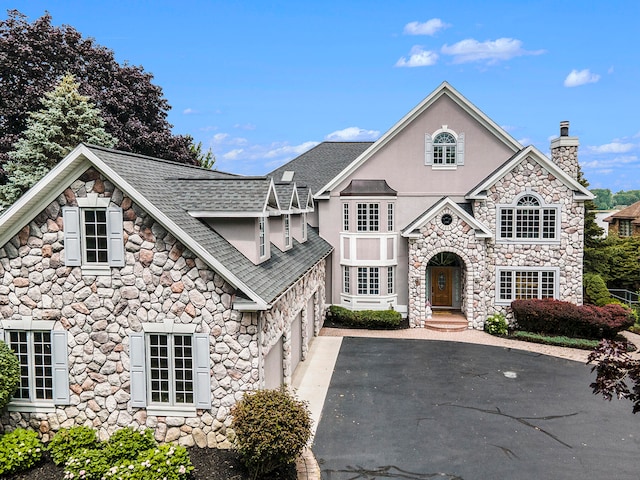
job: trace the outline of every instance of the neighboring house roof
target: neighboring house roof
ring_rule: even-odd
[[[309,228],[307,241],[301,244],[294,241],[294,247],[284,253],[273,247],[270,259],[258,265],[254,264],[214,230],[190,214],[180,199],[186,192],[176,192],[177,199],[168,188],[169,182],[182,181],[181,186],[188,188],[192,184],[210,180],[212,194],[217,180],[222,180],[222,189],[226,192],[225,180],[242,178],[227,174],[115,150],[81,144],[75,149],[0,217],[0,245],[4,245],[26,224],[55,199],[79,176],[92,165],[98,170],[172,234],[254,303],[253,308],[265,309],[314,265],[332,251],[332,247],[313,230]]]
[[[480,238],[491,238],[492,234],[491,230],[475,218],[470,212],[470,205],[466,204],[459,204],[455,202],[449,197],[442,197],[440,200],[430,207],[406,227],[401,233],[403,237],[421,237],[420,230],[424,225],[445,210],[453,211],[457,215],[466,222],[469,226],[475,230],[475,235]]]
[[[329,179],[326,183],[315,189],[316,197],[320,197],[343,181],[372,156],[382,148],[441,97],[445,95],[451,99],[468,114],[482,125],[514,152],[521,150],[524,147],[507,132],[488,117],[448,83],[448,82],[444,82],[381,137],[342,170]]]
[[[639,201],[623,209],[608,217],[604,218],[604,222],[611,222],[615,219],[628,219],[632,220],[632,224],[640,225],[640,201]]]
[[[486,191],[499,181],[517,165],[527,158],[531,158],[565,184],[569,188],[574,191],[574,198],[577,200],[589,200],[595,198],[593,194],[576,180],[569,175],[560,167],[536,148],[531,145],[517,152],[508,160],[490,174],[468,193],[464,198],[471,199],[484,199],[486,196]]]
[[[288,182],[295,181],[297,185],[307,186],[315,193],[324,185],[337,175],[347,166],[373,144],[373,142],[323,142],[315,147],[268,174],[276,182]]]

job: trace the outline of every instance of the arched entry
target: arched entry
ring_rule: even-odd
[[[426,288],[426,296],[432,308],[453,309],[461,309],[462,287],[463,261],[459,256],[451,252],[440,252],[432,257],[427,265],[425,282]]]

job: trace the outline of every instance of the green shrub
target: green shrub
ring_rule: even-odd
[[[85,426],[76,426],[66,429],[62,429],[56,433],[48,445],[48,449],[51,457],[56,465],[61,465],[65,463],[69,457],[76,452],[84,448],[91,449],[99,448],[99,444],[95,429]]]
[[[500,313],[497,313],[487,318],[484,325],[484,331],[492,335],[506,335],[508,332],[509,326],[504,314]]]
[[[17,357],[5,342],[0,341],[0,410],[4,408],[9,402],[12,396],[16,390],[20,382],[20,365]]]
[[[66,462],[64,472],[64,479],[85,480],[101,480],[107,469],[111,466],[101,449],[95,449],[83,448],[73,452]]]
[[[354,328],[377,329],[395,329],[400,327],[403,318],[399,312],[392,310],[374,310],[352,311],[343,307],[333,305],[329,307],[327,314],[327,321],[331,323]]]
[[[190,461],[187,450],[181,446],[170,444],[166,444],[140,453],[136,460],[126,460],[108,469],[104,475],[105,480],[109,479],[126,480],[181,480],[186,478],[194,469]]]
[[[12,474],[25,471],[31,468],[40,462],[44,448],[35,431],[19,428],[11,432],[4,434],[0,439],[0,476]]]
[[[233,417],[231,425],[236,434],[236,447],[242,461],[254,478],[259,478],[294,462],[307,443],[311,435],[311,421],[309,412],[305,403],[298,400],[284,388],[279,390],[263,390],[245,394],[244,398],[232,408],[231,413]]]
[[[612,303],[616,303],[615,300],[611,296],[605,282],[600,275],[592,273],[585,273],[583,279],[584,285],[585,303],[601,306]]]
[[[137,458],[140,453],[157,447],[157,443],[153,437],[153,432],[149,429],[142,432],[136,431],[129,427],[118,430],[112,434],[108,441],[104,444],[103,453],[107,459],[112,463],[120,462],[126,459],[132,460]]]

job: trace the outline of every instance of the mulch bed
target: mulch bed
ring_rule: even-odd
[[[189,449],[190,458],[195,469],[191,476],[191,480],[251,480],[249,474],[239,461],[238,455],[234,450],[202,449],[193,447]],[[48,457],[43,463],[26,472],[2,478],[8,480],[62,480],[64,476],[64,466],[56,466]],[[273,472],[269,475],[269,479],[278,480],[296,480],[296,465],[292,465],[282,471]]]

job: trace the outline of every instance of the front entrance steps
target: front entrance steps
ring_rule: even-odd
[[[424,328],[436,331],[447,332],[459,332],[467,330],[469,326],[468,322],[464,315],[459,311],[451,310],[434,310],[431,318],[424,321]]]

